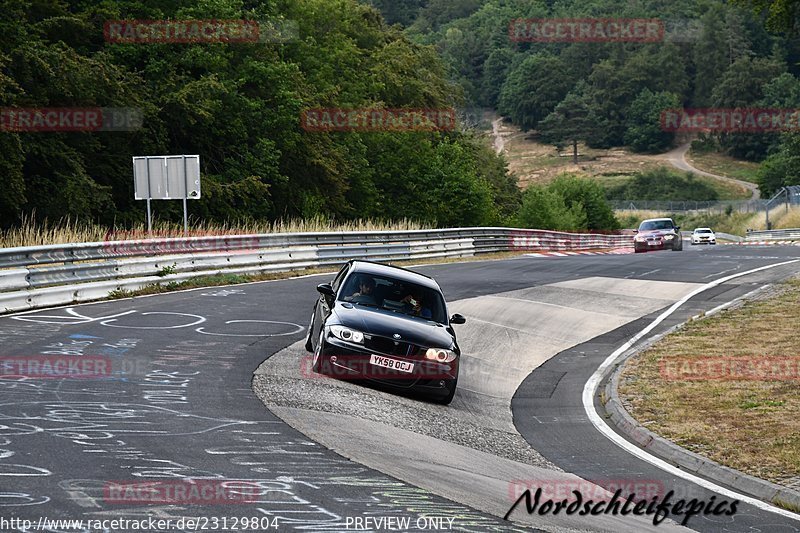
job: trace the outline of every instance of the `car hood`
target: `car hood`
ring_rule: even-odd
[[[676,232],[670,229],[666,229],[662,230],[653,230],[639,231],[637,236],[648,237],[661,237],[665,235],[674,235]]]
[[[337,322],[342,325],[370,334],[392,338],[394,334],[399,334],[403,341],[429,347],[448,348],[454,346],[454,338],[447,330],[447,328],[434,322],[416,318],[390,311],[361,306],[357,304],[337,303],[332,312],[334,320],[328,323]]]

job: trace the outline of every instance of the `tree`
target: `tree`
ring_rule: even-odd
[[[596,182],[588,179],[582,179],[573,175],[565,174],[555,179],[549,186],[550,190],[556,192],[563,198],[568,209],[575,209],[579,205],[585,213],[588,230],[616,230],[620,228],[619,222],[614,215],[613,211],[606,200],[603,187]]]
[[[539,122],[545,118],[566,95],[574,83],[565,75],[566,67],[558,57],[544,53],[540,53],[528,57],[510,72],[501,90],[499,104],[499,111],[510,118],[525,131],[536,128]]]
[[[532,185],[524,193],[521,207],[517,219],[517,225],[524,228],[565,231],[578,231],[586,227],[587,223],[585,213],[580,205],[575,205],[571,208],[567,207],[563,197],[545,187]]]
[[[546,142],[558,145],[565,141],[571,142],[573,149],[573,163],[578,164],[578,157],[577,144],[579,140],[585,140],[591,138],[596,130],[591,113],[590,102],[586,94],[587,86],[582,80],[556,107],[539,125],[540,138]]]
[[[800,31],[800,2],[797,0],[731,0],[731,3],[751,9],[753,13],[759,16],[766,13],[766,26],[771,30],[777,32],[784,32],[795,35]]]
[[[800,133],[787,133],[782,137],[782,141],[779,151],[767,157],[758,170],[757,181],[762,194],[768,197],[784,186],[793,185],[800,185]]]
[[[744,108],[756,106],[764,99],[765,94],[764,90],[767,85],[784,70],[784,66],[770,58],[753,58],[744,56],[734,62],[720,79],[712,94],[712,103],[715,107],[724,108]],[[755,133],[723,132],[718,135],[721,146],[734,156],[757,161],[761,160],[766,156],[769,146],[774,143],[774,138],[765,132]]]
[[[668,92],[660,92],[656,93],[644,88],[632,103],[628,113],[627,122],[627,129],[625,133],[625,143],[637,152],[655,153],[662,152],[670,146],[674,140],[674,133],[665,131],[661,123],[661,115],[662,111],[681,107],[681,101],[678,95]]]
[[[697,43],[694,48],[694,62],[697,68],[695,79],[694,97],[692,102],[695,107],[705,107],[711,104],[712,92],[718,81],[730,64],[728,52],[727,39],[724,26],[724,8],[718,4],[712,4],[708,10],[701,18],[702,29]]]
[[[482,96],[482,104],[492,107],[497,107],[501,89],[511,67],[514,55],[513,51],[507,48],[498,48],[493,50],[487,58],[483,65]]]

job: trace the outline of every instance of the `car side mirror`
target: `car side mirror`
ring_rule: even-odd
[[[638,229],[634,229],[633,232],[635,234],[636,234],[640,231]]]
[[[680,226],[676,226],[674,227],[675,231],[679,231],[680,230]]]
[[[324,283],[317,286],[317,291],[323,295],[327,297],[334,297],[335,293],[330,283]]]
[[[459,314],[454,314],[450,319],[450,323],[453,324],[463,324],[466,322],[466,318],[463,316]]]

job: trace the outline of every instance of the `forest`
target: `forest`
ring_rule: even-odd
[[[0,0],[0,108],[124,108],[138,111],[142,127],[128,131],[0,131],[0,227],[9,228],[34,215],[36,220],[83,219],[106,225],[142,222],[144,206],[133,198],[132,155],[201,154],[203,198],[189,202],[192,219],[206,221],[277,220],[295,218],[413,220],[431,226],[527,225],[543,218],[519,190],[504,161],[477,130],[460,120],[455,128],[426,131],[316,131],[301,127],[301,117],[310,109],[352,109],[495,110],[545,142],[560,146],[579,141],[596,147],[625,146],[637,152],[665,151],[676,137],[658,126],[661,110],[679,107],[800,107],[799,56],[793,2],[694,0],[639,0],[623,3],[607,0],[117,0]],[[284,39],[221,42],[132,42],[108,38],[109,20],[254,20],[293,29]],[[660,18],[665,27],[664,42],[526,42],[508,34],[513,19],[549,18]],[[762,162],[759,178],[764,192],[800,182],[800,136],[792,133],[716,134],[701,138],[705,145],[740,158]],[[537,191],[576,228],[614,229],[617,221],[604,210],[594,210],[598,188],[567,176],[544,191]],[[156,202],[160,218],[180,220],[181,202]]]

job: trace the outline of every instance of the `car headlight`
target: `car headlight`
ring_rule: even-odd
[[[331,333],[338,339],[348,342],[363,344],[364,339],[364,335],[362,332],[342,326],[335,325],[330,327]]]
[[[636,236],[634,239],[635,242],[645,242],[646,240],[646,238],[642,236]]]
[[[675,237],[675,235],[669,234],[667,235],[665,235],[664,238],[666,240],[673,240]]]
[[[456,353],[450,350],[434,348],[430,348],[425,352],[426,359],[442,363],[446,363],[451,362],[456,358]]]

